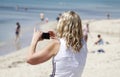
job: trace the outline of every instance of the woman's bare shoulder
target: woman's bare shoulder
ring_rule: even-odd
[[[54,53],[54,55],[56,55],[59,49],[60,45],[60,43],[59,39],[52,39],[50,42],[50,43],[52,47],[52,49]]]

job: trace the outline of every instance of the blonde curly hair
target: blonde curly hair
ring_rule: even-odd
[[[65,12],[62,14],[57,26],[57,31],[58,33],[57,34],[59,38],[65,38],[66,42],[66,46],[68,47],[72,47],[74,51],[75,52],[79,52],[82,46],[81,39],[83,38],[82,27],[81,20],[78,14],[73,11],[68,11],[66,12]]]

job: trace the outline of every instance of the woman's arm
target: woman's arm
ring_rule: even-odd
[[[57,39],[51,40],[51,42],[46,46],[42,49],[36,52],[36,48],[38,41],[39,41],[43,40],[41,38],[42,32],[38,31],[34,31],[33,39],[32,40],[29,51],[27,59],[27,63],[34,65],[37,64],[42,63],[48,60],[57,53],[58,49],[59,49],[59,45],[60,45],[58,40]]]
[[[30,49],[29,54],[27,59],[27,63],[34,65],[37,64],[42,63],[48,60],[53,56],[56,55],[57,52],[59,48],[59,42],[57,41],[53,41],[51,42],[46,46],[42,49],[36,52],[36,50],[35,52],[36,46],[35,45],[31,46],[30,45]]]

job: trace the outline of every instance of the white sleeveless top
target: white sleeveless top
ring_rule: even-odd
[[[87,46],[85,41],[83,40],[81,40],[81,41],[83,45],[83,46],[80,50],[80,52],[76,52],[78,53],[73,52],[71,48],[67,48],[66,45],[66,43],[64,39],[60,39],[60,48],[56,56],[54,57],[53,62],[54,62],[53,65],[54,70],[53,68],[53,75],[55,75],[51,77],[81,77],[81,75],[83,71],[85,65],[87,54]]]

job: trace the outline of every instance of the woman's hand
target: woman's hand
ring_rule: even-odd
[[[48,31],[49,35],[50,33],[50,38],[52,39],[56,39],[57,38],[55,32],[53,31]]]
[[[38,30],[37,31],[35,27],[34,30],[32,41],[32,44],[36,44],[38,41],[43,40],[42,38],[42,34],[43,32]]]

